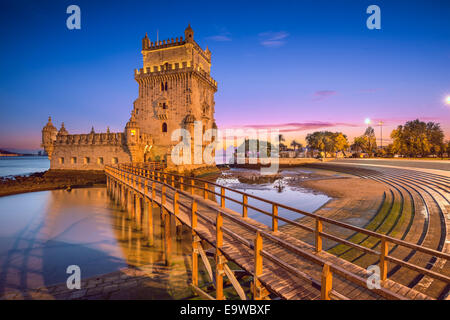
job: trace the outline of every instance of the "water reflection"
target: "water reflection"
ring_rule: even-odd
[[[11,290],[21,290],[65,282],[68,276],[65,269],[70,265],[77,265],[81,267],[82,279],[115,271],[126,266],[140,266],[163,262],[167,257],[164,250],[167,245],[164,240],[159,209],[153,208],[154,245],[150,247],[144,235],[148,226],[144,224],[143,230],[137,230],[134,222],[109,199],[104,188],[92,188],[88,189],[74,189],[70,192],[60,190],[29,193],[0,198],[0,295]],[[189,258],[185,255],[190,253],[190,233],[179,228],[178,242],[176,236],[172,236],[171,269],[187,274],[190,267]],[[177,229],[174,222],[170,220],[170,232],[175,233]]]
[[[302,172],[307,173],[311,173],[305,170],[285,171],[281,174],[274,177],[261,177],[256,170],[232,169],[227,172],[223,172],[217,179],[215,183],[228,187],[265,199],[273,201],[305,211],[310,212],[314,212],[330,200],[331,198],[325,195],[308,190],[295,185],[295,176]],[[248,217],[270,226],[272,223],[272,218],[249,207],[248,212]],[[273,210],[271,204],[248,198],[248,204],[261,209],[269,213]],[[294,220],[302,217],[303,215],[280,208],[278,214],[282,217]],[[242,205],[230,200],[225,200],[226,207],[238,212],[242,212]],[[242,195],[226,190],[225,195],[242,203]],[[216,195],[216,201],[220,204],[220,197]],[[220,194],[220,188],[216,187],[215,192]],[[282,221],[278,221],[280,226],[286,223]]]

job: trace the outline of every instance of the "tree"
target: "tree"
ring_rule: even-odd
[[[372,157],[377,148],[376,139],[375,133],[373,128],[369,126],[365,131],[365,132],[362,136],[356,137],[354,139],[353,148],[359,151],[370,154],[368,155]]]
[[[279,149],[280,151],[284,151],[288,148],[287,147],[285,144],[281,143],[285,141],[285,140],[284,136],[281,134],[279,134]]]
[[[306,140],[309,148],[317,150],[325,153],[325,158],[328,153],[336,153],[340,151],[343,151],[348,148],[348,141],[346,136],[340,132],[321,131],[317,131],[307,135]]]
[[[426,123],[418,119],[406,122],[404,126],[401,125],[391,132],[391,137],[393,140],[393,151],[398,154],[411,157],[423,157],[430,154],[442,156],[445,151],[444,136],[443,130],[441,128],[439,123],[430,122]]]
[[[296,151],[298,149],[303,148],[303,146],[300,142],[299,144],[296,140],[293,140],[290,145],[293,147],[294,151]]]

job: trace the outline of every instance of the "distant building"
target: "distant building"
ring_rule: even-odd
[[[184,128],[190,131],[193,138],[194,121],[202,121],[203,131],[216,127],[214,116],[214,95],[217,90],[217,82],[210,76],[211,60],[211,53],[207,47],[204,51],[194,40],[194,33],[189,24],[185,31],[185,37],[155,42],[151,42],[146,33],[142,41],[143,68],[135,71],[135,79],[139,85],[139,95],[134,104],[129,121],[122,132],[113,133],[108,130],[104,133],[96,133],[93,127],[89,134],[69,134],[63,123],[59,131],[54,127],[50,117],[42,132],[42,145],[49,156],[51,169],[65,169],[102,170],[106,164],[155,161],[165,160],[169,166],[172,165],[170,155],[173,145],[178,142],[171,142],[171,134],[175,129]],[[188,165],[189,169],[202,165]]]

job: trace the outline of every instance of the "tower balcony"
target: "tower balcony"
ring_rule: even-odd
[[[167,65],[149,67],[137,69],[135,69],[135,80],[138,81],[141,79],[148,77],[166,76],[167,75],[176,74],[182,72],[192,72],[194,73],[214,87],[217,91],[217,82],[211,77],[209,73],[200,68],[200,66],[196,65],[191,65],[190,62],[182,62],[184,63],[165,64]]]

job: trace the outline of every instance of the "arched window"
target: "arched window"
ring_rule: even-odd
[[[64,164],[64,157],[60,157],[59,160],[59,164]]]
[[[99,157],[97,161],[98,164],[103,164],[104,160],[103,162],[103,157]]]
[[[167,132],[167,123],[164,122],[162,125],[162,132]]]
[[[77,158],[76,157],[72,157],[71,160],[71,164],[76,164],[77,162]]]
[[[89,157],[85,157],[84,160],[84,164],[89,164],[90,162],[90,158]]]
[[[169,90],[168,89],[168,85],[166,81],[165,83],[165,91]]]
[[[161,82],[161,91],[164,91],[164,84],[165,83]]]
[[[168,107],[165,102],[162,104],[162,109],[168,109]]]
[[[117,164],[118,162],[118,158],[117,157],[113,157],[112,160],[112,164]]]

